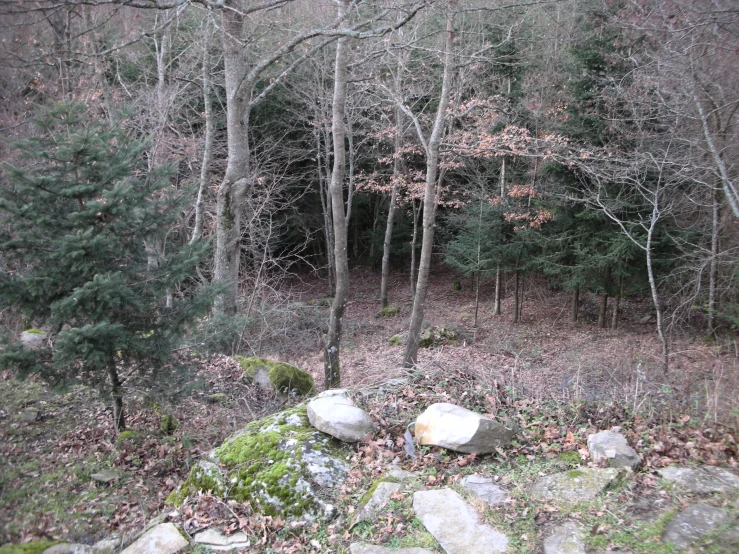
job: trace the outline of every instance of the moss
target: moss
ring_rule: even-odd
[[[401,483],[400,480],[390,476],[386,476],[378,479],[374,481],[366,493],[362,497],[359,502],[359,508],[366,506],[366,505],[372,497],[379,485],[384,482],[393,483]]]
[[[452,286],[452,290],[456,291],[460,291],[462,290],[462,286],[460,281],[458,280],[454,280]]]
[[[41,541],[37,541],[20,544],[7,544],[1,547],[0,548],[0,554],[39,554],[48,548],[59,543],[59,541],[52,541],[45,540]]]
[[[390,344],[394,346],[399,346],[403,344],[403,339],[401,335],[400,334],[396,334],[396,335],[391,336],[389,340]]]
[[[453,345],[456,345],[459,337],[455,331],[441,326],[437,327],[429,327],[422,332],[419,338],[419,347],[430,348],[446,342]]]
[[[24,332],[31,334],[40,335],[45,335],[47,334],[43,331],[37,329],[31,328],[33,329],[28,329]]]
[[[141,438],[141,434],[135,431],[127,430],[120,432],[117,438],[116,442],[120,443],[128,441],[136,441]]]
[[[579,465],[581,461],[580,455],[577,451],[573,450],[564,452],[558,454],[558,457],[564,462],[570,465]]]
[[[167,414],[161,418],[160,425],[160,429],[164,434],[169,435],[175,432],[179,426],[179,421],[172,416],[171,414]]]
[[[218,467],[214,464],[207,462],[201,462],[192,469],[186,481],[175,491],[168,496],[165,502],[174,505],[181,505],[189,495],[198,493],[200,491],[208,491],[217,496],[221,496],[225,494],[225,486]]]
[[[396,306],[387,306],[377,313],[376,317],[380,318],[385,317],[389,317],[397,315],[400,312],[401,308]]]
[[[207,401],[211,403],[223,403],[227,401],[228,399],[227,395],[223,393],[214,393],[216,394],[212,394],[207,397]]]
[[[576,469],[574,469],[568,472],[569,477],[574,479],[582,477],[585,474],[581,471]]]
[[[273,361],[261,358],[255,357],[246,358],[241,356],[235,356],[235,358],[240,364],[244,370],[245,376],[249,379],[253,379],[257,372],[263,369],[267,371],[272,385],[275,390],[284,393],[294,392],[300,395],[315,394],[315,385],[312,377],[306,372],[286,363]]]

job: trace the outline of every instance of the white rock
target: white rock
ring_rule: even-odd
[[[729,494],[739,491],[739,476],[728,470],[712,466],[693,468],[675,465],[671,465],[660,469],[656,471],[662,478],[679,486],[690,492],[707,494],[712,493],[718,493]]]
[[[70,543],[59,543],[48,548],[43,551],[42,554],[93,554],[93,547],[84,544]]]
[[[556,527],[553,532],[544,542],[544,550],[545,554],[586,554],[585,545],[581,538],[582,530],[573,522],[566,522],[560,526]]]
[[[438,403],[430,406],[417,418],[415,429],[416,440],[422,445],[434,445],[465,453],[471,453],[484,454],[492,452],[498,447],[510,445],[514,435],[513,431],[492,420],[464,408],[448,403]]]
[[[350,545],[350,554],[436,554],[432,551],[421,548],[410,548],[392,549],[374,545],[366,544],[354,543]]]
[[[324,392],[308,403],[307,410],[308,418],[313,427],[338,439],[345,442],[357,442],[361,440],[367,435],[374,432],[374,425],[369,415],[353,403],[344,390],[330,390]]]
[[[667,523],[662,537],[663,541],[672,542],[679,549],[685,549],[709,534],[729,520],[728,513],[724,510],[703,504],[697,504],[687,508]]]
[[[624,436],[617,432],[610,430],[588,435],[587,444],[591,458],[595,463],[606,460],[609,467],[628,467],[635,471],[641,464],[641,459],[635,450],[629,446],[627,441]]]
[[[188,546],[188,541],[181,535],[176,526],[172,523],[162,523],[153,527],[122,552],[122,554],[173,554],[183,549]]]
[[[401,483],[385,481],[381,481],[376,487],[369,499],[357,508],[353,524],[354,525],[366,520],[373,520],[388,502],[392,494],[400,490],[402,486]]]
[[[45,333],[35,333],[27,331],[23,331],[20,336],[20,341],[26,349],[33,350],[42,348],[46,345],[47,337]]]
[[[475,510],[464,501],[459,494],[449,488],[439,489],[415,492],[413,499],[413,507],[416,515],[428,530],[441,545],[447,554],[497,554],[506,552],[508,547],[508,537],[487,525],[479,522]]]
[[[545,476],[536,481],[530,492],[534,499],[542,501],[551,501],[565,505],[574,505],[581,502],[588,502],[592,500],[618,479],[631,473],[627,470],[615,468],[592,468],[582,467],[577,469]]]
[[[194,542],[208,547],[212,550],[219,551],[229,551],[237,549],[247,548],[251,545],[245,533],[239,532],[227,536],[216,528],[210,528],[198,533],[193,538]]]

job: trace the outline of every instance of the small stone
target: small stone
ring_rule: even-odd
[[[59,543],[44,550],[42,554],[94,554],[93,547],[88,545],[75,543]]]
[[[23,331],[20,336],[20,341],[27,350],[35,350],[45,347],[47,340],[47,336],[45,332],[34,330],[30,330],[26,331]]]
[[[460,485],[474,494],[479,498],[490,505],[495,506],[504,504],[507,495],[505,490],[494,483],[492,479],[478,475],[471,475],[465,477],[460,481]]]
[[[188,546],[188,542],[180,533],[176,526],[172,523],[161,523],[150,529],[124,550],[121,554],[173,554],[183,549]]]
[[[718,493],[729,494],[739,490],[739,476],[728,470],[712,466],[708,466],[697,468],[671,465],[660,469],[656,471],[662,478],[679,486],[689,492],[708,494],[709,493]]]
[[[625,436],[615,431],[611,430],[589,435],[587,441],[589,452],[592,460],[597,463],[605,459],[609,467],[627,467],[633,470],[638,469],[642,463],[641,459],[635,450],[629,446]]]
[[[668,522],[662,537],[663,541],[673,542],[678,549],[686,549],[728,521],[729,516],[724,510],[703,504],[697,504],[689,507]]]
[[[513,439],[514,433],[497,422],[462,407],[447,403],[437,403],[430,406],[417,418],[415,429],[415,435],[418,442],[422,445],[433,445],[464,453],[486,454],[493,452],[496,448],[509,445]]]
[[[250,547],[250,542],[244,532],[238,532],[227,536],[214,526],[203,531],[198,533],[193,537],[193,541],[216,551],[230,551],[235,549],[246,548]]]
[[[413,472],[409,472],[405,470],[401,469],[396,466],[392,466],[387,472],[387,476],[400,481],[406,481],[412,479],[417,476]]]
[[[544,550],[545,554],[587,554],[584,543],[581,538],[582,532],[578,525],[573,522],[567,522],[555,528],[553,532],[544,542]]]
[[[91,475],[91,479],[99,483],[108,484],[118,479],[120,475],[116,472],[111,470],[103,470],[99,472]]]
[[[25,408],[21,414],[21,419],[23,422],[32,423],[37,421],[39,417],[39,409],[34,407]]]
[[[645,324],[649,323],[652,319],[652,314],[647,314],[638,320],[638,323],[641,324]]]
[[[391,549],[380,546],[365,544],[354,543],[350,545],[350,554],[436,554],[432,551],[421,548],[411,548]]]
[[[112,554],[119,551],[121,546],[121,539],[113,537],[109,538],[103,539],[97,542],[92,546],[93,554]]]
[[[401,489],[401,483],[385,481],[380,481],[376,486],[370,497],[362,504],[358,508],[354,519],[353,526],[363,521],[374,520],[377,515],[387,504],[392,495]]]
[[[465,502],[459,494],[448,488],[415,492],[413,499],[413,508],[417,516],[426,528],[441,545],[447,554],[497,554],[506,552],[508,547],[508,538],[488,525],[480,523],[474,509]]]
[[[308,419],[315,428],[345,442],[358,442],[368,435],[374,433],[374,425],[368,414],[356,406],[347,395],[346,391],[340,390],[330,390],[323,393],[308,403],[307,410]]]
[[[626,470],[613,468],[590,468],[582,467],[577,469],[550,475],[540,478],[531,489],[531,495],[534,499],[542,501],[552,501],[566,505],[572,505],[582,502],[590,501],[621,477],[626,474]]]

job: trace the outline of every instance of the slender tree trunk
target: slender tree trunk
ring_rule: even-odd
[[[125,414],[123,404],[123,396],[122,385],[116,367],[115,355],[111,354],[108,360],[107,369],[110,382],[114,424],[119,432],[125,430],[126,426],[125,419]]]
[[[418,229],[419,213],[421,210],[420,204],[417,209],[416,200],[412,200],[412,206],[413,228],[411,243],[410,277],[411,291],[412,299],[415,299],[416,289],[416,250],[418,234]]]
[[[571,322],[575,324],[578,320],[579,306],[579,287],[576,287],[572,293],[571,302]]]
[[[601,296],[601,300],[600,304],[598,320],[598,327],[602,329],[606,328],[606,320],[608,301],[608,297],[609,297],[607,289],[610,279],[610,268],[606,268],[604,279],[604,291]]]
[[[647,235],[647,239],[645,251],[650,289],[656,314],[657,324],[656,324],[658,336],[662,345],[662,360],[664,371],[669,371],[669,354],[668,343],[664,328],[663,316],[653,268],[652,251],[651,247],[655,226],[660,214],[657,201],[658,195],[658,191],[655,195],[654,206],[651,219],[651,223]]]
[[[711,255],[709,269],[709,292],[707,332],[712,335],[715,331],[715,316],[717,308],[717,299],[716,301],[719,245],[720,209],[718,195],[718,190],[714,188],[712,195],[712,222],[711,245]]]
[[[332,121],[332,130],[334,150],[334,163],[330,187],[334,234],[334,248],[336,264],[336,292],[331,308],[329,327],[325,344],[324,369],[325,389],[336,388],[340,385],[340,346],[342,330],[342,323],[348,292],[347,223],[345,219],[343,191],[346,158],[345,145],[345,135],[346,131],[344,120],[346,105],[348,37],[341,37],[337,43],[335,64]],[[351,0],[339,0],[339,18],[346,16]]]
[[[618,328],[620,320],[620,302],[623,295],[624,287],[624,279],[623,275],[620,279],[620,285],[618,293],[616,297],[613,310],[611,328],[614,330]]]
[[[500,264],[497,264],[496,271],[494,301],[494,315],[501,315],[501,269]],[[500,198],[502,202],[505,198],[505,185],[506,163],[506,159],[504,156],[501,161],[500,177],[499,181],[500,187]]]
[[[477,331],[478,323],[479,301],[480,279],[481,271],[480,273],[479,271],[475,273],[476,280],[475,287],[475,306],[474,323],[474,327]]]
[[[233,314],[237,311],[239,267],[240,261],[241,219],[247,191],[251,185],[250,162],[250,147],[248,133],[251,83],[246,80],[247,66],[242,42],[244,31],[244,16],[236,9],[223,9],[222,14],[224,57],[225,91],[227,102],[227,143],[228,151],[227,166],[223,181],[218,190],[216,212],[217,221],[214,276],[214,281],[228,284],[228,290],[217,299],[215,305],[216,311]]]
[[[448,0],[446,20],[446,33],[442,89],[433,128],[426,148],[427,162],[423,217],[423,235],[418,278],[409,328],[409,332],[403,364],[406,368],[414,366],[417,361],[418,342],[422,326],[431,263],[436,213],[437,178],[440,144],[445,124],[450,95],[453,66],[452,60],[455,23],[456,0]]]
[[[395,114],[396,133],[394,139],[394,146],[395,154],[393,164],[393,172],[390,202],[383,246],[381,285],[381,306],[385,309],[389,304],[388,288],[390,269],[390,254],[395,215],[397,211],[398,181],[400,177],[401,169],[401,162],[399,156],[399,152],[401,144],[400,128],[401,126],[401,110],[396,107]],[[412,251],[411,272],[411,283],[413,287],[415,257]],[[415,202],[414,205],[414,244],[416,231],[415,218]]]
[[[519,310],[520,280],[520,273],[518,267],[518,261],[516,264],[514,275],[515,275],[514,296],[514,303],[513,324],[517,324],[519,321]]]
[[[211,78],[210,55],[209,51],[212,34],[212,22],[208,14],[206,22],[205,36],[203,44],[202,77],[203,97],[205,113],[205,124],[206,124],[203,154],[198,191],[195,206],[195,222],[190,244],[194,243],[202,236],[205,202],[210,177],[213,152],[215,122],[211,102]]]
[[[319,181],[319,194],[321,201],[323,217],[326,255],[328,286],[328,296],[334,296],[334,285],[335,281],[334,277],[335,273],[333,232],[332,229],[331,204],[328,188],[322,167],[321,159],[322,151],[320,135],[321,134],[317,133],[317,166]]]

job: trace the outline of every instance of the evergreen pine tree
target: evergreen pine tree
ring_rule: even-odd
[[[17,343],[7,344],[0,354],[0,365],[17,367],[21,375],[36,372],[56,384],[79,380],[107,389],[111,394],[116,427],[124,429],[122,368],[136,369],[140,373],[162,379],[172,351],[192,320],[208,312],[212,295],[191,285],[189,280],[195,268],[209,252],[205,240],[186,246],[168,245],[167,255],[154,261],[145,246],[163,238],[178,215],[183,199],[170,185],[166,168],[147,173],[142,169],[146,143],[129,137],[122,126],[89,122],[83,105],[60,104],[37,119],[37,135],[18,144],[18,165],[4,164],[4,176],[0,192],[0,253],[4,261],[0,274],[0,303],[19,309],[30,321],[40,322],[50,330],[52,340],[46,349],[29,351]],[[178,291],[170,306],[166,306],[167,291]]]

